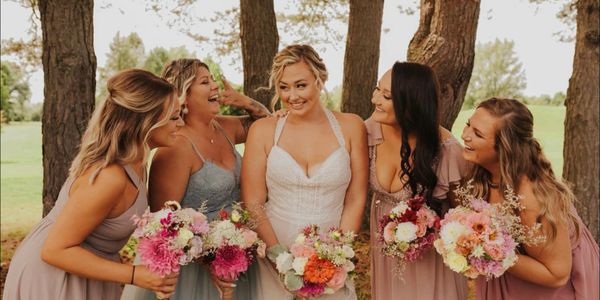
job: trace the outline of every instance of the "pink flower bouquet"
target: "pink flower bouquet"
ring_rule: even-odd
[[[212,273],[221,279],[227,281],[234,281],[238,279],[241,274],[247,271],[249,267],[253,262],[256,256],[265,257],[265,250],[266,246],[263,241],[259,239],[257,233],[251,229],[250,218],[249,213],[238,205],[234,205],[233,210],[229,213],[222,209],[219,214],[220,218],[210,223],[210,230],[205,245],[206,252],[203,258],[204,263],[208,265]]]
[[[148,209],[141,217],[134,215],[132,219],[137,227],[132,235],[138,239],[137,252],[141,259],[141,264],[148,266],[150,270],[163,276],[179,271],[181,265],[186,265],[202,256],[204,239],[209,230],[209,225],[205,215],[198,211],[191,208],[182,209],[177,201],[167,201],[163,209],[151,214]]]
[[[354,274],[354,252],[352,244],[356,236],[353,232],[342,233],[341,230],[333,228],[324,233],[319,233],[318,225],[310,225],[303,229],[289,249],[281,245],[270,247],[268,256],[276,265],[277,270],[286,288],[290,291],[302,297],[317,297],[324,294],[332,294],[352,281]]]
[[[543,240],[543,236],[535,236],[534,232],[539,228],[539,224],[529,229],[520,223],[520,217],[513,212],[521,208],[518,199],[510,190],[506,193],[506,197],[502,204],[491,204],[480,198],[476,198],[467,194],[472,187],[460,188],[457,194],[461,199],[463,204],[449,211],[441,222],[440,236],[434,243],[437,252],[442,255],[445,264],[454,271],[473,279],[482,276],[489,278],[501,276],[508,268],[515,264],[518,258],[517,253],[517,247],[519,243],[536,243]]]
[[[399,203],[391,209],[390,213],[379,219],[378,235],[378,239],[382,246],[382,252],[386,255],[397,259],[400,272],[407,262],[414,262],[424,253],[432,248],[436,233],[440,225],[440,220],[436,213],[426,205],[422,196],[416,196],[407,200]]]

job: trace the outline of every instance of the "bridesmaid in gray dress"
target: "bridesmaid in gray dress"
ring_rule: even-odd
[[[235,149],[235,144],[245,142],[248,126],[256,119],[270,115],[268,110],[257,102],[234,91],[224,79],[225,89],[219,97],[217,84],[212,78],[207,65],[196,59],[179,59],[168,64],[163,72],[163,77],[174,84],[180,93],[180,101],[183,105],[185,125],[180,132],[175,145],[159,149],[154,156],[150,173],[150,202],[151,210],[159,210],[165,201],[172,200],[180,201],[182,207],[198,208],[205,202],[207,206],[206,215],[212,220],[221,208],[230,209],[232,204],[239,201],[239,182],[241,162],[241,156]],[[182,268],[176,290],[170,299],[257,299],[256,294],[257,287],[256,264],[252,265],[246,275],[234,283],[221,281],[211,275],[207,268],[199,263],[194,263]],[[241,117],[219,116],[220,103],[244,108],[250,115]],[[123,294],[122,299],[154,299],[150,291],[128,286]]]
[[[135,228],[130,218],[134,214],[142,215],[146,207],[145,170],[144,165],[149,154],[145,149],[171,145],[175,140],[175,134],[183,123],[179,116],[179,110],[172,85],[147,71],[131,69],[122,72],[109,79],[107,84],[109,96],[95,111],[84,134],[79,152],[72,163],[69,176],[62,188],[55,205],[48,215],[37,224],[21,244],[13,257],[5,284],[3,299],[118,299],[124,283],[136,284],[168,297],[174,290],[178,274],[172,274],[163,278],[143,267],[120,263],[118,252],[124,245]],[[119,139],[119,146],[110,142]]]

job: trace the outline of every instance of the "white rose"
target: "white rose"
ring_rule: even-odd
[[[303,234],[299,234],[296,238],[295,243],[300,244],[304,244],[304,243],[306,239],[306,238]]]
[[[440,232],[440,236],[446,246],[454,246],[455,243],[459,236],[468,233],[469,228],[462,224],[457,221],[452,221],[447,223],[441,228]]]
[[[278,272],[283,274],[287,272],[287,271],[291,269],[293,260],[293,256],[288,252],[284,252],[280,254],[279,254],[276,259],[276,267],[278,271]]]
[[[351,246],[344,245],[342,248],[344,252],[346,258],[350,258],[354,257],[355,253]]]
[[[183,228],[181,228],[178,233],[176,241],[177,244],[183,246],[187,245],[189,240],[193,237],[194,237],[194,235],[190,230]]]
[[[404,242],[408,243],[412,241],[417,238],[416,234],[417,230],[417,226],[410,222],[405,222],[397,225],[395,236],[397,240],[397,242]]]
[[[304,257],[297,257],[293,259],[292,267],[295,271],[296,274],[302,276],[304,273],[304,269],[306,264],[308,260],[308,258]]]
[[[393,209],[392,207],[391,213],[393,213],[397,215],[401,215],[402,214],[408,209],[408,205],[404,202],[399,202]]]
[[[353,262],[349,260],[347,260],[343,266],[344,271],[349,272],[353,271],[355,268],[355,266]]]

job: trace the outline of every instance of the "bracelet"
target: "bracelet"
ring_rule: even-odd
[[[132,264],[133,269],[132,267],[132,271],[130,283],[132,286],[134,283],[135,267],[137,266],[133,265]]]

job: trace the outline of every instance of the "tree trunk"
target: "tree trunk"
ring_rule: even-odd
[[[600,240],[598,223],[599,195],[598,179],[599,175],[599,122],[598,118],[600,97],[599,79],[599,0],[578,0],[577,5],[577,26],[575,50],[573,66],[573,73],[570,79],[565,103],[566,107],[564,146],[563,153],[564,157],[563,176],[568,182],[572,183],[574,193],[578,200],[576,206],[579,214],[592,233],[598,243]]]
[[[43,36],[42,49],[42,59],[44,75],[44,100],[42,122],[44,179],[43,180],[43,216],[47,214],[54,205],[62,185],[67,177],[70,164],[76,154],[83,134],[94,107],[96,60],[93,45],[93,0],[39,0],[39,6]]]
[[[480,6],[480,0],[459,0],[455,1],[439,0],[420,0],[420,19],[419,26],[409,45],[407,57],[408,61],[420,63],[430,66],[434,69],[438,77],[440,85],[440,120],[442,126],[450,130],[462,106],[471,75],[474,62],[475,42]]]
[[[242,51],[244,75],[244,81],[243,88],[246,95],[260,102],[270,109],[270,103],[273,96],[274,92],[263,88],[268,87],[268,80],[273,58],[277,52],[279,41],[273,0],[240,0],[240,35],[242,47]]]
[[[343,112],[355,113],[365,119],[371,115],[373,107],[370,101],[372,93],[376,85],[379,60],[379,53],[384,0],[372,0],[368,1],[360,0],[350,0],[348,32],[345,51],[344,64],[343,84],[341,108]]]

